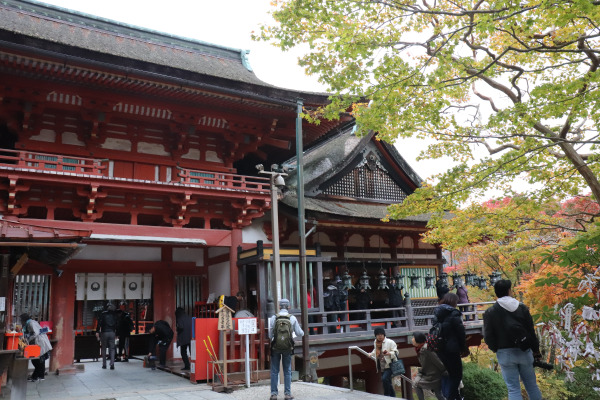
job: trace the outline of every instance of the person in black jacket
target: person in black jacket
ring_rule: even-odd
[[[149,332],[151,334],[150,347],[148,356],[151,361],[156,360],[156,349],[158,346],[159,354],[159,367],[164,368],[166,367],[166,354],[174,335],[173,331],[168,323],[163,320],[158,320],[150,327]],[[155,369],[153,362],[150,368]]]
[[[355,306],[357,310],[366,310],[371,308],[373,302],[371,296],[367,290],[363,287],[361,287],[355,297],[356,301]],[[357,319],[362,320],[366,320],[366,312],[356,313]]]
[[[99,318],[96,330],[96,335],[101,343],[101,348],[102,368],[106,369],[106,349],[108,346],[110,361],[110,369],[114,370],[115,354],[115,341],[118,322],[118,316],[116,312],[115,304],[109,303],[106,310],[102,312]]]
[[[124,310],[125,307],[122,305],[122,309],[117,310],[118,320],[118,324],[116,334],[119,340],[118,347],[117,356],[115,361],[119,361],[128,362],[130,354],[129,351],[129,345],[131,334],[135,327],[134,323],[129,313]]]
[[[389,307],[392,308],[403,307],[404,303],[401,284],[397,284],[395,278],[390,279],[390,285],[388,291],[388,297]],[[393,310],[392,313],[392,327],[401,326],[402,324],[398,319],[404,315],[403,310]]]
[[[186,313],[184,309],[180,307],[178,307],[175,312],[176,320],[177,342],[177,346],[180,347],[181,356],[184,364],[184,368],[182,368],[182,371],[190,371],[190,363],[188,355],[188,351],[190,348],[192,329],[192,318],[188,315]]]
[[[532,317],[527,307],[512,297],[511,280],[499,280],[493,287],[498,298],[496,303],[491,307],[487,309],[484,315],[484,339],[489,348],[497,354],[498,363],[501,367],[502,374],[508,389],[508,400],[518,400],[522,399],[521,393],[520,380],[522,380],[530,400],[541,400],[542,396],[537,384],[533,363],[535,359],[541,358],[539,351],[539,342],[535,333]],[[525,339],[521,347],[515,339]],[[522,331],[520,335],[515,334]]]
[[[434,324],[437,322],[441,323],[442,329],[442,336],[444,339],[444,346],[442,350],[437,353],[449,374],[448,380],[449,386],[447,400],[460,400],[459,387],[462,379],[463,367],[461,358],[461,354],[467,353],[466,336],[462,318],[462,314],[456,307],[458,303],[458,296],[454,293],[446,293],[441,299],[439,304],[434,311]]]

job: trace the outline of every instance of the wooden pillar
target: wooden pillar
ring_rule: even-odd
[[[75,286],[75,275],[73,271],[66,269],[60,278],[53,274],[51,281],[51,300],[50,305],[51,319],[53,323],[53,332],[51,337],[53,347],[50,360],[50,371],[55,371],[65,366],[72,365],[74,358],[74,320],[75,298],[76,289]]]
[[[175,332],[175,310],[176,306],[175,297],[175,281],[170,262],[165,262],[157,271],[153,273],[153,299],[154,321],[163,320],[167,322]],[[171,359],[173,346],[169,346],[167,353],[167,359]]]
[[[239,275],[237,263],[237,248],[242,245],[242,231],[241,227],[233,227],[231,234],[230,261],[230,293],[232,296],[236,295],[239,290]]]

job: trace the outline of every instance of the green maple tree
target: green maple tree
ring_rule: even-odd
[[[392,142],[401,137],[428,138],[431,143],[419,159],[453,158],[455,165],[423,186],[401,204],[390,207],[390,219],[432,211],[431,226],[443,229],[451,226],[472,241],[491,235],[543,227],[560,223],[549,209],[562,200],[590,191],[596,202],[600,197],[598,150],[600,53],[600,0],[457,0],[453,1],[437,0],[275,0],[273,14],[276,24],[261,27],[255,38],[271,41],[285,51],[300,44],[308,45],[309,51],[299,60],[308,73],[317,75],[331,90],[331,104],[321,109],[306,111],[306,119],[334,118],[348,110],[356,118],[360,131],[376,130],[380,139]],[[492,188],[511,198],[519,198],[511,186],[517,177],[531,186],[515,206],[491,213],[475,204]],[[581,214],[581,225],[564,229],[585,230],[596,215]],[[430,233],[431,241],[443,241],[442,231]],[[446,211],[454,212],[456,217],[450,221],[441,218]]]

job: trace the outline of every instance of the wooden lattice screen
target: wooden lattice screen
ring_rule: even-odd
[[[349,174],[348,174],[328,188],[324,190],[324,194],[349,197],[389,201],[400,203],[408,196],[393,179],[389,176],[387,172],[378,166],[374,168],[365,164],[353,169]]]
[[[45,321],[49,320],[50,279],[50,275],[16,275],[14,283],[13,320],[18,322],[18,317],[24,313],[30,314],[33,318],[39,321]]]
[[[195,302],[202,300],[201,285],[202,276],[178,276],[175,278],[176,284],[176,307],[180,307],[184,309],[188,315],[194,315],[194,306]]]

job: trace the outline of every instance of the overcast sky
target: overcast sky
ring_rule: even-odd
[[[301,50],[285,53],[271,45],[251,40],[251,32],[258,31],[259,25],[272,21],[269,12],[272,8],[270,4],[271,0],[133,0],[45,0],[44,2],[69,9],[154,30],[237,49],[250,50],[249,61],[255,73],[261,80],[280,87],[301,90],[323,92],[327,89],[318,83],[316,78],[307,76],[296,63]],[[421,178],[426,178],[449,166],[449,161],[425,161],[417,162],[415,158],[423,144],[416,140],[403,140],[395,144],[401,154]]]

